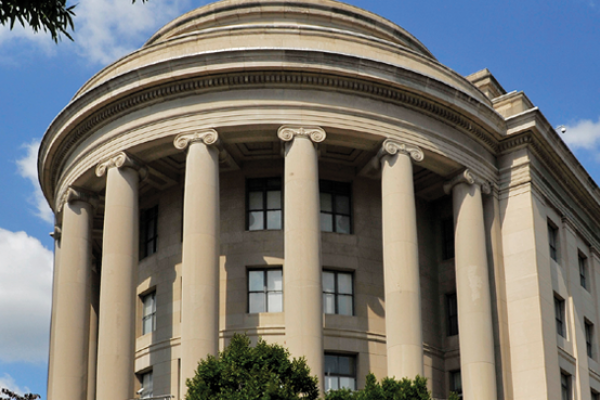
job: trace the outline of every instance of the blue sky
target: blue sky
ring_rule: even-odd
[[[19,391],[31,391],[45,395],[53,244],[48,234],[53,229],[52,216],[39,191],[37,182],[36,159],[37,146],[46,128],[84,82],[103,67],[130,51],[135,50],[161,26],[182,13],[207,3],[203,1],[179,0],[151,0],[146,4],[131,4],[129,0],[80,0],[76,10],[74,42],[64,41],[56,45],[44,34],[35,35],[26,29],[0,27],[0,187],[4,191],[0,197],[0,385]],[[432,0],[428,1],[404,0],[354,0],[350,3],[382,15],[403,27],[425,44],[440,62],[465,75],[488,67],[507,91],[524,91],[554,126],[565,125],[569,129],[563,137],[592,176],[600,183],[600,0],[506,0],[501,2]]]

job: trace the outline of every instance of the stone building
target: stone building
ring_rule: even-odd
[[[437,61],[422,43],[400,27],[372,13],[332,0],[224,0],[185,14],[161,29],[139,50],[106,67],[85,84],[49,127],[40,147],[39,170],[42,189],[56,215],[56,242],[48,400],[117,400],[168,395],[183,399],[186,379],[192,375],[198,360],[221,349],[236,331],[284,345],[295,356],[304,356],[324,387],[361,387],[369,370],[379,377],[426,375],[435,398],[447,398],[450,390],[462,390],[465,399],[597,399],[600,391],[600,355],[596,327],[600,320],[600,191],[545,118],[523,92],[507,92],[486,69],[465,78]]]

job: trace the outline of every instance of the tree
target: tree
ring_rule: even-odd
[[[427,379],[423,377],[418,376],[413,380],[405,378],[399,381],[392,378],[384,378],[380,384],[372,373],[366,376],[366,384],[364,389],[355,391],[344,389],[329,391],[326,395],[325,400],[431,400],[431,395],[427,388]]]
[[[2,388],[0,398],[0,400],[35,400],[40,398],[40,396],[36,394],[31,394],[31,393],[21,396],[5,388]],[[4,397],[7,396],[9,397]]]
[[[318,379],[312,376],[304,358],[290,360],[290,355],[288,351],[279,345],[269,345],[260,338],[256,347],[250,347],[250,340],[247,336],[235,334],[232,339],[230,344],[218,357],[210,356],[199,363],[195,377],[186,381],[187,389],[186,400],[292,400],[296,399],[313,400],[318,397]]]

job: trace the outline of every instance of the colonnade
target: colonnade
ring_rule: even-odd
[[[97,177],[106,176],[106,186],[96,381],[96,400],[127,400],[133,396],[134,382],[136,274],[138,262],[138,183],[145,173],[143,165],[122,152],[97,165]],[[282,126],[277,133],[285,148],[284,198],[285,306],[286,345],[293,356],[305,356],[313,374],[322,377],[324,368],[321,247],[318,158],[317,146],[327,138],[322,128]],[[185,389],[185,379],[193,377],[198,361],[208,354],[217,355],[219,348],[219,273],[220,239],[219,160],[224,152],[216,130],[177,135],[173,144],[180,150],[187,149],[183,227],[181,327],[181,387]],[[412,163],[422,161],[425,154],[415,146],[388,138],[373,161],[381,168],[383,248],[385,290],[388,375],[398,377],[423,375],[423,349],[416,210]],[[64,198],[62,232],[54,290],[48,400],[87,400],[89,344],[91,249],[91,217],[96,200],[94,194],[70,188]],[[496,399],[496,388],[492,312],[481,193],[490,189],[467,170],[446,184],[446,192],[452,194],[455,220],[456,272],[463,391],[465,399]]]

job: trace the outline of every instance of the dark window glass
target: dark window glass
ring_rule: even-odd
[[[548,239],[549,245],[550,257],[557,262],[558,262],[558,257],[557,246],[558,232],[557,228],[550,224],[548,224]]]
[[[594,400],[600,400],[600,396],[597,392],[593,391],[591,391],[591,399]]]
[[[565,338],[564,316],[565,312],[564,311],[564,305],[565,307],[564,300],[557,297],[554,297],[555,314],[557,334]]]
[[[456,393],[462,400],[462,386],[461,373],[460,369],[455,371],[451,371],[450,374],[450,391]]]
[[[443,259],[445,260],[454,258],[455,247],[454,238],[454,222],[452,218],[442,220],[443,250]]]
[[[347,355],[325,354],[325,367],[324,374],[325,391],[334,390],[345,388],[352,390],[356,390],[356,357],[351,355]]]
[[[447,319],[447,332],[448,336],[458,335],[458,316],[457,301],[457,297],[456,293],[446,295]]]
[[[251,231],[262,230],[281,230],[283,226],[283,217],[282,210],[283,206],[281,178],[267,178],[263,179],[249,179],[246,186],[247,190],[247,225],[247,230]]]
[[[588,357],[593,358],[593,341],[594,329],[593,324],[586,320],[584,322],[585,328],[586,344],[586,348]]]
[[[578,257],[579,270],[580,278],[580,283],[583,288],[588,289],[587,266],[587,260],[583,255],[579,254]]]
[[[281,269],[268,269],[264,270],[248,270],[248,313],[274,312],[283,312],[283,282]]]
[[[147,257],[155,253],[157,249],[157,233],[158,211],[158,205],[148,209],[142,210],[140,221],[140,259]]]
[[[321,229],[323,232],[352,233],[352,212],[351,189],[351,184],[349,183],[321,180],[320,183],[320,217]]]
[[[353,315],[353,277],[352,273],[332,271],[324,271],[322,276],[323,282],[323,303],[324,313],[327,314]]]
[[[563,372],[561,372],[561,399],[564,400],[571,400],[571,376]]]

